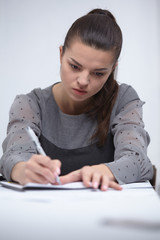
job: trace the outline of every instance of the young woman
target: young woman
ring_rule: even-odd
[[[60,46],[61,82],[55,84],[43,90],[39,88],[25,95],[21,95],[17,96],[10,110],[10,120],[8,126],[7,136],[3,144],[4,153],[1,159],[1,172],[6,179],[25,184],[29,182],[46,183],[50,183],[55,184],[57,175],[60,175],[60,180],[62,184],[77,181],[83,181],[84,185],[99,188],[104,191],[109,187],[120,190],[120,184],[152,179],[153,172],[152,165],[147,156],[147,147],[149,143],[149,138],[148,134],[145,130],[142,118],[142,107],[143,103],[139,98],[136,92],[132,87],[125,84],[118,84],[114,78],[114,71],[117,65],[122,45],[122,33],[114,17],[109,11],[100,9],[94,9],[86,15],[76,20],[68,31],[63,46]],[[44,150],[48,156],[38,155],[34,144],[25,129],[28,125],[31,127],[37,135]]]

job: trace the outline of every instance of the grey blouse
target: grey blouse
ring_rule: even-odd
[[[11,107],[9,117],[9,122],[7,132],[7,136],[3,143],[3,149],[4,153],[0,161],[0,170],[2,174],[7,180],[11,180],[11,172],[13,167],[17,162],[26,161],[32,156],[30,155],[37,153],[34,144],[26,132],[25,127],[30,126],[36,133],[47,155],[54,159],[60,159],[62,162],[62,167],[61,174],[63,175],[69,172],[80,168],[86,165],[91,165],[105,163],[113,173],[115,177],[120,184],[152,179],[153,173],[152,165],[147,156],[147,147],[149,143],[149,134],[145,131],[142,116],[142,107],[144,103],[140,100],[137,94],[133,88],[125,84],[119,85],[119,93],[111,115],[110,126],[107,139],[103,147],[98,147],[95,141],[90,140],[95,130],[96,124],[96,120],[90,119],[86,114],[74,115],[69,115],[62,113],[55,101],[52,91],[52,86],[45,89],[34,89],[31,93],[24,95],[18,95],[15,99]]]

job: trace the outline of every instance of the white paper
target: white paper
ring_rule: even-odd
[[[82,182],[75,182],[62,185],[43,184],[33,183],[29,183],[25,185],[21,185],[16,183],[11,182],[1,181],[1,185],[5,187],[17,190],[21,190],[34,189],[53,189],[70,190],[87,189]]]
[[[2,181],[0,182],[3,187],[9,188],[11,189],[20,191],[32,189],[44,190],[44,189],[49,190],[49,189],[56,190],[73,190],[86,189],[90,189],[86,187],[85,187],[83,183],[84,182],[74,182],[62,185],[43,184],[33,183],[29,183],[25,185],[24,186],[17,183],[4,181]],[[142,182],[126,184],[121,185],[123,189],[122,190],[130,190],[134,189],[134,191],[138,190],[145,191],[146,188],[148,188],[152,189],[152,187],[148,180],[147,182]],[[111,188],[107,189],[110,190],[114,191],[115,190]],[[128,191],[128,194],[130,194]]]
[[[140,182],[125,184],[121,185],[123,189],[139,189],[144,188],[142,189],[148,188],[152,188],[152,186],[149,181],[144,181],[146,182]]]

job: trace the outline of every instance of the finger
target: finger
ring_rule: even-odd
[[[102,191],[106,191],[109,187],[117,190],[121,190],[122,188],[119,184],[112,180],[106,175],[103,175],[101,185],[101,189]]]
[[[28,169],[26,169],[25,172],[25,179],[24,184],[30,183],[34,183],[47,184],[48,182],[48,180],[42,176],[38,174],[36,174]]]
[[[60,175],[61,171],[61,161],[57,159],[52,160],[50,161],[50,165],[49,166],[52,171],[53,172],[54,172],[56,176]]]
[[[90,166],[86,166],[82,168],[82,178],[83,184],[87,187],[91,187],[92,185],[91,181],[92,183],[92,178],[93,170]]]
[[[31,159],[29,159],[33,162],[35,162],[40,165],[44,167],[49,169],[51,173],[50,174],[51,180],[53,175],[55,179],[60,173],[61,162],[58,159],[52,160],[47,156],[37,155],[33,155]]]
[[[30,161],[26,162],[26,169],[29,169],[31,174],[32,171],[36,176],[36,174],[40,175],[49,182],[51,183],[55,183],[55,179],[56,177],[52,171],[48,168],[44,167],[43,165],[39,164],[39,161],[34,161],[34,159],[32,160],[28,160]]]
[[[109,183],[109,187],[110,187],[116,190],[122,190],[123,189],[122,186],[121,186],[117,183],[113,181],[110,181]]]
[[[38,155],[33,155],[31,159],[30,160],[34,161],[41,165],[45,167],[50,167],[51,161],[51,160],[48,156]]]
[[[99,188],[103,191],[106,191],[108,189],[110,181],[111,181],[107,175],[103,175],[102,178],[101,183],[101,187]]]
[[[92,178],[92,186],[95,190],[96,189],[99,187],[101,180],[101,176],[99,172],[94,172]]]
[[[81,181],[82,179],[81,173],[81,169],[79,170],[77,170],[65,175],[60,177],[61,184],[66,184],[67,183]]]
[[[92,188],[97,189],[99,187],[101,180],[101,173],[99,171],[98,172],[96,168],[88,166],[86,166],[82,168],[82,179],[85,186],[90,187],[94,187]]]
[[[39,159],[40,164],[49,169],[53,175],[56,180],[57,176],[59,176],[61,171],[61,162],[57,159],[52,160],[48,157],[45,157],[44,162],[40,160],[42,160],[43,159]]]

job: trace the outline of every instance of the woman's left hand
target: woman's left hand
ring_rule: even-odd
[[[92,187],[95,189],[99,188],[99,186],[102,191],[106,191],[109,187],[117,190],[121,190],[123,188],[117,183],[116,182],[116,178],[115,180],[114,176],[108,167],[104,164],[100,164],[98,165],[88,166],[84,166],[84,167],[78,170],[72,172],[66,175],[60,177],[60,180],[62,184],[64,184],[72,182],[83,181],[83,184],[87,187]]]

